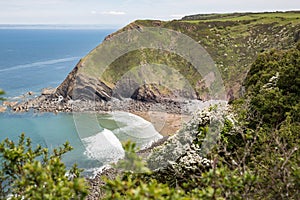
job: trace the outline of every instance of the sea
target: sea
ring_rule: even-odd
[[[151,123],[136,115],[125,112],[113,112],[105,114],[85,113],[40,113],[32,111],[24,113],[15,113],[8,109],[5,113],[0,113],[0,142],[6,138],[16,141],[22,132],[32,139],[33,146],[40,145],[51,150],[60,146],[65,142],[68,141],[74,149],[63,156],[63,160],[68,168],[75,163],[84,170],[83,174],[90,177],[94,176],[105,166],[116,161],[124,156],[124,151],[121,143],[130,140],[136,143],[138,147],[143,148],[162,137],[155,129]],[[107,35],[117,30],[113,28],[73,27],[52,27],[44,26],[40,27],[36,26],[29,27],[19,26],[0,26],[0,87],[7,93],[3,96],[9,101],[21,101],[30,98],[26,95],[29,91],[33,92],[33,97],[40,95],[42,89],[49,87],[55,88],[62,82],[82,57],[102,42]]]

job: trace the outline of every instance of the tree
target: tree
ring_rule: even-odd
[[[47,148],[43,148],[39,145],[35,148],[32,147],[31,138],[25,138],[25,134],[22,133],[19,138],[19,141],[16,143],[8,139],[1,142],[0,147],[1,172],[0,173],[0,198],[5,199],[11,196],[11,199],[67,199],[65,200],[74,199],[83,199],[87,194],[87,186],[85,182],[85,179],[80,177],[80,171],[75,164],[69,171],[61,160],[61,156],[72,149],[72,148],[67,141],[62,147],[54,149],[52,154],[50,156]]]

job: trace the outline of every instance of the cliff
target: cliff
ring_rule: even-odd
[[[138,95],[139,88],[165,88],[160,86],[160,80],[165,80],[168,82],[183,79],[179,76],[172,72],[172,76],[167,76],[165,71],[161,68],[155,74],[153,71],[149,72],[147,65],[155,63],[156,64],[168,66],[178,72],[184,77],[195,93],[181,96],[185,97],[194,98],[207,99],[209,91],[203,77],[193,68],[193,64],[181,56],[169,51],[157,48],[150,48],[130,49],[130,45],[134,39],[127,37],[125,42],[129,51],[117,52],[121,55],[116,54],[117,45],[108,47],[111,43],[115,42],[119,39],[118,35],[133,30],[141,32],[146,27],[164,28],[173,30],[186,35],[202,46],[205,50],[210,55],[221,75],[227,92],[231,91],[234,97],[238,96],[242,93],[241,86],[249,70],[251,64],[259,53],[271,48],[282,49],[286,49],[294,45],[300,39],[300,11],[295,11],[291,12],[257,13],[212,14],[187,16],[179,20],[168,21],[150,20],[138,20],[130,24],[116,32],[106,37],[102,44],[97,47],[81,60],[60,86],[56,89],[56,95],[60,95],[68,99],[81,99],[110,100],[111,96],[120,97],[138,97],[146,101],[148,100],[140,95],[154,93],[159,94],[164,92],[152,91],[144,91]],[[156,87],[144,87],[147,83],[146,79],[150,74],[154,74],[156,79],[155,83]],[[183,94],[179,85],[167,86],[171,93]],[[143,66],[138,71],[137,66]]]

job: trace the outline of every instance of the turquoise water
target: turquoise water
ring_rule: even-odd
[[[0,114],[0,141],[8,137],[9,138],[16,141],[21,133],[23,132],[32,139],[34,145],[39,144],[52,150],[61,145],[67,140],[75,149],[63,156],[63,160],[68,167],[72,166],[76,162],[81,168],[85,169],[85,174],[90,176],[95,174],[101,167],[117,160],[124,155],[121,142],[130,140],[136,143],[141,148],[147,146],[154,140],[160,139],[162,137],[154,128],[152,124],[135,115],[124,112],[115,112],[108,114],[95,114],[79,113],[73,114],[63,113],[59,114],[47,113],[39,114],[31,112],[18,114],[8,112]]]
[[[118,159],[123,156],[124,152],[121,146],[121,141],[132,140],[142,147],[162,137],[154,128],[152,124],[135,115],[123,112],[116,112],[108,114],[99,114],[75,113],[71,114],[63,113],[59,114],[47,113],[36,113],[32,112],[16,114],[8,111],[4,113],[0,113],[0,139],[9,138],[13,140],[17,140],[18,136],[23,132],[32,139],[34,145],[39,144],[50,149],[50,150],[61,145],[66,141],[70,142],[74,149],[63,157],[64,162],[69,166],[76,162],[80,167],[85,169],[85,175],[92,175],[103,166]],[[105,36],[115,30],[29,30],[16,29],[6,30],[0,30],[0,87],[6,91],[6,97],[10,100],[18,100],[22,99],[22,95],[29,91],[33,91],[38,96],[42,88],[49,87],[57,87],[64,79],[80,59],[101,42]]]

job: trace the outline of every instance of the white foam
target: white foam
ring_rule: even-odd
[[[116,161],[124,157],[125,154],[121,143],[118,138],[114,135],[114,133],[106,129],[103,130],[95,135],[85,138],[81,138],[86,148],[85,155],[92,159],[96,159],[100,161],[105,165]]]
[[[68,62],[77,60],[81,57],[70,57],[68,58],[54,59],[45,61],[37,62],[26,64],[13,66],[5,69],[1,69],[0,72],[10,71],[29,68],[35,67],[39,67],[49,65],[60,63]]]
[[[116,133],[121,132],[125,132],[129,137],[141,139],[150,139],[148,140],[159,139],[163,137],[155,130],[155,128],[151,122],[149,122],[141,117],[138,116],[130,113],[118,111],[116,111],[112,113],[112,118],[116,121],[117,125],[118,123],[122,124],[126,124],[126,126],[119,126],[119,128],[113,131]]]

